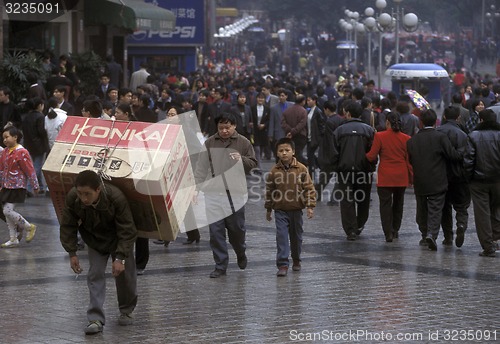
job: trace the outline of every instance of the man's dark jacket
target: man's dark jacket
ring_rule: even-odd
[[[447,135],[452,145],[459,153],[464,154],[467,143],[467,134],[462,130],[460,126],[457,122],[452,120],[449,120],[436,129],[441,132]],[[465,174],[464,166],[462,161],[449,161],[447,165],[448,171],[448,181],[452,183],[462,183],[467,181]]]
[[[466,152],[464,158],[464,164],[466,171],[467,177],[472,180],[488,183],[494,183],[500,181],[500,123],[487,121],[479,123],[474,131],[469,134],[467,144]]]
[[[352,118],[339,125],[333,134],[332,166],[336,172],[371,172],[375,170],[375,165],[369,162],[366,158],[366,154],[370,149],[373,142],[375,132],[372,127],[364,123],[359,118]]]
[[[102,254],[113,254],[119,259],[125,259],[133,251],[133,247],[137,236],[137,231],[128,202],[124,194],[116,187],[109,184],[101,185],[101,190],[98,202],[96,206],[86,206],[80,200],[77,194],[76,188],[72,188],[66,197],[65,206],[63,210],[60,226],[60,240],[64,249],[72,256],[76,255],[77,247],[77,230],[87,245]]]
[[[413,167],[414,177],[414,186],[415,194],[423,196],[428,195],[432,195],[447,191],[448,186],[447,169],[447,160],[458,161],[462,160],[462,155],[455,150],[451,144],[446,134],[440,132],[433,128],[425,128],[421,130],[407,142],[407,147],[410,162]]]

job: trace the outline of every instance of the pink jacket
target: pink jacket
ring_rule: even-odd
[[[0,157],[0,187],[8,189],[27,189],[27,181],[29,180],[34,187],[34,189],[38,189],[39,186],[35,170],[29,153],[22,145],[18,145],[11,153],[7,147],[2,151]]]

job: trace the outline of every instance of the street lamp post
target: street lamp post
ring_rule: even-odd
[[[370,16],[369,13],[374,14],[373,9],[368,8],[364,11],[368,18],[365,19],[365,26],[370,30],[377,28],[379,32],[379,55],[378,84],[381,88],[382,70],[382,33],[395,29],[396,51],[395,63],[399,63],[399,36],[400,24],[402,21],[402,26],[405,31],[410,32],[415,31],[418,27],[418,17],[413,13],[404,14],[404,9],[400,9],[400,3],[404,0],[393,0],[396,4],[396,10],[392,16],[387,13],[383,12],[387,4],[386,0],[376,0],[375,5],[379,11],[379,15],[376,19]]]
[[[376,0],[375,5],[379,11],[379,14],[377,18],[371,17],[375,14],[372,8],[368,8],[364,11],[367,16],[365,20],[365,25],[370,31],[376,28],[379,32],[378,62],[378,87],[381,88],[382,76],[382,36],[383,32],[391,31],[392,21],[392,17],[388,14],[383,12],[384,8],[388,5],[385,0]],[[372,16],[368,16],[371,12]]]
[[[487,12],[485,15],[487,19],[488,18],[490,22],[491,30],[491,36],[494,42],[496,42],[495,34],[496,28],[496,21],[499,17],[500,19],[500,12],[496,11],[496,9],[495,5],[491,5],[490,8],[491,12]]]
[[[396,53],[395,62],[396,64],[399,63],[399,35],[400,15],[400,3],[403,1],[401,0],[392,0],[396,3],[396,7],[395,18],[396,18],[395,35]]]
[[[339,23],[342,29],[346,31],[346,38],[349,45],[349,60],[353,59],[352,53],[352,49],[354,49],[354,60],[357,65],[358,52],[357,51],[358,34],[363,34],[365,31],[365,25],[359,22],[360,16],[358,12],[354,11],[354,12],[347,9],[344,12],[348,20],[340,19]],[[352,38],[352,34],[354,37],[354,44],[351,44]]]
[[[371,47],[371,35],[376,26],[376,20],[372,17],[375,13],[374,9],[370,7],[367,7],[364,12],[366,17],[364,21],[364,25],[366,29],[367,33],[368,48],[368,62],[367,75],[368,79],[371,79],[370,76],[372,66]]]
[[[399,63],[399,35],[400,25],[402,22],[403,29],[408,32],[413,32],[417,30],[418,26],[418,17],[414,13],[410,13],[404,14],[404,10],[402,7],[400,11],[400,5],[403,0],[393,0],[396,4],[396,10],[394,18],[396,22],[395,30],[396,48],[396,55],[395,64]]]

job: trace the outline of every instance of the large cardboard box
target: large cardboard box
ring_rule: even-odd
[[[75,178],[79,172],[90,169],[100,172],[112,184],[120,188],[128,198],[140,236],[165,240],[175,240],[195,189],[193,173],[183,131],[180,125],[153,123],[112,121],[79,117],[68,117],[42,169],[44,174],[59,221],[63,209],[65,196],[74,185]]]

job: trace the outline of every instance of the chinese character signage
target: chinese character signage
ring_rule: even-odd
[[[127,41],[129,45],[185,45],[189,46],[196,45],[203,45],[205,42],[205,21],[204,0],[155,0],[159,7],[172,11],[176,16],[176,26],[173,31],[159,30],[140,30],[129,36]],[[148,0],[146,1],[151,3],[154,1]]]

